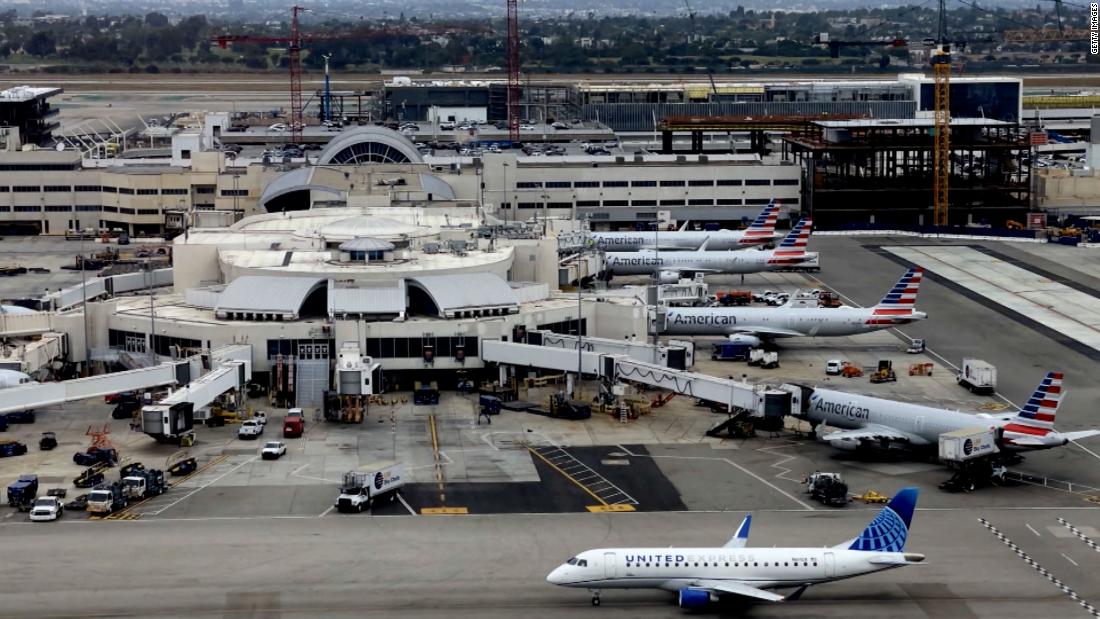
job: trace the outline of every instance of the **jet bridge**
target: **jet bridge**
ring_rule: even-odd
[[[132,391],[189,382],[190,369],[187,361],[165,363],[151,367],[59,382],[31,384],[5,389],[0,393],[0,413],[12,412],[38,408],[128,391]]]
[[[181,388],[174,391],[154,404],[142,407],[142,431],[161,442],[179,441],[182,445],[189,437],[193,438],[194,410],[208,406],[223,394],[231,390],[243,388],[251,378],[251,345],[232,345],[213,350],[210,355],[211,371]]]
[[[694,343],[687,341],[670,340],[668,346],[653,345],[643,341],[585,337],[579,339],[583,351],[612,355],[622,355],[632,359],[678,370],[684,370],[693,366],[694,356]],[[574,335],[565,335],[546,330],[534,330],[526,332],[526,340],[529,345],[566,349],[576,351],[578,346],[578,337]]]
[[[705,400],[732,412],[743,412],[754,418],[781,418],[791,413],[796,395],[790,391],[778,389],[671,368],[630,358],[624,355],[606,354],[583,350],[579,353],[581,370],[585,375],[595,376],[611,384],[622,381],[644,384]],[[528,367],[576,373],[578,367],[578,351],[492,340],[487,340],[482,343],[481,358],[485,361],[522,367]]]

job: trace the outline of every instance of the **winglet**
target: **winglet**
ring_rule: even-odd
[[[914,486],[901,489],[880,513],[852,543],[848,548],[852,550],[886,552],[903,552],[906,543],[919,492]]]
[[[690,220],[685,220],[679,230],[680,232],[687,231]]]
[[[751,514],[747,514],[739,526],[735,534],[723,547],[726,548],[743,548],[747,545],[752,518]]]
[[[706,236],[696,251],[701,251],[699,252],[705,251],[710,239],[710,236]]]

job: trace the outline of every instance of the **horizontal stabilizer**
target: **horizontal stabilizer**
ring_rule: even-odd
[[[1075,441],[1100,435],[1100,430],[1085,430],[1087,431],[1060,432],[1060,435],[1070,441]]]

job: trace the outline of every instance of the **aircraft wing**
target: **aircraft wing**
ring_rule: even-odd
[[[780,602],[785,600],[784,596],[768,591],[737,581],[715,580],[702,580],[696,582],[693,587],[708,590],[720,595],[734,595],[773,602]]]
[[[859,429],[853,430],[846,430],[829,433],[821,437],[825,441],[849,440],[854,441],[875,441],[884,439],[894,441],[911,442],[914,438],[909,434],[887,426],[876,424],[868,424]]]
[[[800,337],[806,334],[794,330],[771,327],[767,327],[746,325],[733,327],[730,334],[737,334],[756,335],[770,337],[774,338],[779,337]]]

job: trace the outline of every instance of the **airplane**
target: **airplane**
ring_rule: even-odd
[[[940,434],[964,429],[988,427],[997,431],[999,447],[1006,451],[1015,452],[1048,449],[1065,445],[1069,442],[1100,435],[1100,430],[1061,432],[1054,430],[1054,420],[1064,394],[1062,372],[1048,372],[1023,408],[1015,414],[974,414],[822,389],[814,389],[805,411],[800,414],[815,428],[822,423],[842,430],[824,435],[822,439],[838,449],[853,450],[872,447],[937,448]]]
[[[805,251],[812,226],[811,219],[803,219],[796,224],[775,250],[733,252],[707,251],[709,238],[693,251],[656,252],[651,250],[607,254],[605,276],[623,275],[656,274],[659,283],[675,283],[682,277],[697,273],[713,273],[747,274],[774,270],[816,258],[818,253]]]
[[[867,308],[859,308],[844,306],[837,308],[783,306],[776,308],[727,307],[693,308],[668,308],[665,314],[665,332],[671,334],[705,335],[710,334],[728,335],[731,341],[759,346],[762,339],[807,336],[846,336],[881,330],[926,319],[927,314],[915,310],[915,301],[923,275],[923,269],[915,266],[905,273],[877,305]]]
[[[5,389],[19,386],[27,384],[32,384],[37,383],[28,374],[14,370],[4,369],[0,369],[0,389]]]
[[[603,548],[584,551],[553,570],[546,578],[549,583],[566,587],[589,589],[593,594],[592,605],[600,605],[600,589],[660,589],[678,593],[678,606],[687,609],[700,609],[725,597],[741,597],[773,602],[798,599],[809,586],[919,563],[926,558],[921,554],[904,552],[918,495],[918,488],[901,489],[858,537],[832,547],[808,548],[748,547],[749,516],[743,521],[736,535],[721,547],[703,548]],[[785,597],[769,589],[796,587],[795,593]]]
[[[776,239],[775,226],[780,208],[779,203],[773,199],[746,230],[729,230],[701,231],[687,230],[687,221],[678,231],[592,232],[591,236],[598,248],[606,252],[617,252],[636,251],[645,249],[672,250],[689,250],[697,248],[705,241],[709,239],[708,250],[723,250],[740,249],[771,242]]]

